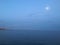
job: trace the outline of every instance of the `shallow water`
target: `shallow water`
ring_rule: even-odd
[[[10,45],[8,44],[14,45],[12,44],[19,45],[60,45],[60,31],[47,31],[33,30],[0,30],[0,45]]]

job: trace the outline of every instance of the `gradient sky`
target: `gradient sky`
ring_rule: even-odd
[[[31,30],[60,30],[60,0],[0,0],[0,26],[3,26],[4,28],[4,26],[8,28],[9,29],[18,29]],[[48,7],[48,10],[45,8]]]

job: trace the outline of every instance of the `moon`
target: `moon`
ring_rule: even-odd
[[[45,10],[49,11],[47,10],[50,10],[50,8],[51,7],[47,6],[46,5]]]

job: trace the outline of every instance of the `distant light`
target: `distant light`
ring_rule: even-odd
[[[51,7],[47,6],[46,5],[45,10],[50,10],[50,8]]]
[[[46,11],[47,10],[50,8],[46,7]]]

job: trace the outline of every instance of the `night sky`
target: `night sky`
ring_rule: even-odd
[[[29,30],[60,30],[60,0],[0,0],[0,27],[6,27],[8,29],[16,29]]]
[[[7,30],[2,30],[0,29],[0,45],[11,45],[9,44],[14,45],[60,45],[60,0],[0,0],[0,27],[1,29],[1,27],[6,29]]]

